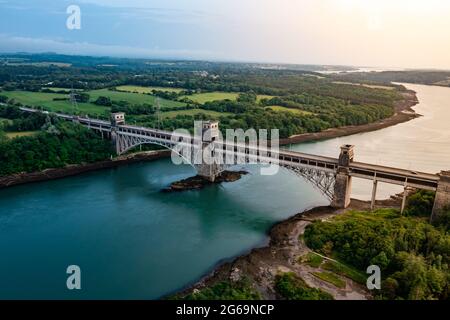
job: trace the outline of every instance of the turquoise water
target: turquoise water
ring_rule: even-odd
[[[195,173],[190,166],[175,166],[167,159],[95,172],[58,180],[20,186],[0,191],[0,298],[79,299],[154,299],[173,292],[194,282],[223,260],[229,259],[254,247],[265,245],[267,240],[266,231],[275,223],[311,207],[328,204],[327,200],[307,182],[284,169],[274,176],[261,176],[257,166],[249,166],[250,174],[236,182],[208,187],[202,190],[168,194],[159,191],[174,181],[190,176]],[[374,132],[294,146],[294,150],[336,156],[342,143],[355,143],[357,160],[434,172],[450,168],[450,89],[445,88],[407,85],[419,93],[420,104],[416,108],[424,117],[404,124]],[[81,267],[81,291],[66,290],[66,267],[73,264]],[[370,182],[355,181],[352,195],[363,198],[370,196]],[[381,185],[379,197],[384,197],[398,190],[388,185]]]
[[[163,193],[159,191],[171,182],[193,175],[194,171],[188,166],[175,166],[168,160],[160,160],[153,162],[136,164],[112,170],[105,170],[64,179],[16,187],[0,191],[0,298],[157,298],[181,288],[198,279],[223,259],[233,257],[253,247],[263,245],[266,240],[265,234],[271,225],[296,213],[303,208],[326,204],[326,200],[304,181],[282,169],[276,176],[261,176],[257,167],[250,167],[251,174],[244,176],[240,181],[209,187],[203,190],[178,193]],[[81,267],[82,291],[70,291],[66,289],[66,267],[73,264]]]

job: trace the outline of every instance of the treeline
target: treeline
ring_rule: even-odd
[[[343,101],[337,99],[321,97],[309,100],[305,100],[303,104],[291,97],[287,100],[276,98],[263,103],[269,106],[271,102],[279,102],[290,107],[306,111],[305,115],[287,111],[275,111],[247,100],[247,95],[235,101],[226,100],[209,102],[194,107],[205,110],[219,112],[225,114],[214,119],[219,120],[221,130],[241,128],[245,130],[253,127],[255,130],[277,128],[282,139],[294,135],[309,132],[319,132],[330,128],[351,125],[362,125],[388,117],[393,114],[393,109],[387,106],[367,105],[348,105]],[[172,130],[178,128],[191,129],[194,120],[207,120],[204,114],[200,113],[196,115],[179,115],[175,117],[163,119],[162,124],[163,128]],[[155,126],[157,121],[156,117],[148,118],[136,119],[140,124],[151,127]],[[127,112],[126,108],[112,108],[114,110]],[[131,107],[130,114],[135,114]],[[185,108],[193,108],[192,105]]]
[[[235,282],[229,281],[225,281],[219,282],[211,286],[206,287],[186,295],[182,295],[178,294],[173,296],[169,296],[168,299],[173,300],[261,300],[261,296],[257,290],[252,286],[249,280],[244,278],[239,281]]]
[[[392,106],[395,101],[401,98],[396,90],[384,90],[344,84],[336,84],[331,77],[316,74],[308,71],[294,70],[273,70],[263,69],[251,64],[228,63],[192,62],[183,61],[167,63],[162,62],[148,63],[132,59],[119,62],[117,66],[108,68],[87,63],[81,67],[82,57],[73,57],[77,64],[68,67],[21,65],[3,65],[0,71],[0,86],[5,90],[41,91],[44,86],[91,90],[103,88],[109,88],[127,84],[132,85],[170,87],[182,88],[191,92],[197,91],[254,92],[258,94],[265,94],[279,96],[308,93],[316,95],[333,97],[356,104],[376,104]],[[180,94],[159,90],[155,94],[168,99],[176,99]],[[86,56],[86,61],[92,61],[90,59]]]
[[[137,105],[133,105],[125,101],[121,102],[113,102],[111,105],[111,112],[124,112],[128,115],[149,115],[154,114],[156,109],[151,105],[147,104]]]
[[[428,219],[399,216],[397,211],[389,209],[383,209],[374,213],[360,212],[352,212],[339,216],[328,222],[315,222],[306,228],[304,236],[306,244],[312,249],[322,253],[339,259],[363,271],[370,265],[378,265],[382,271],[382,289],[376,297],[383,299],[450,299],[450,273],[449,269],[450,257],[450,236],[446,230],[449,227],[441,224],[434,226],[428,223]],[[450,209],[446,215],[450,216]]]
[[[0,130],[9,131],[29,131],[38,130],[49,120],[49,116],[44,114],[36,113],[27,113],[21,112],[18,108],[11,106],[0,106],[0,118],[10,119],[10,121],[5,122],[0,126]]]
[[[333,300],[333,296],[330,294],[320,289],[310,287],[303,279],[293,272],[285,272],[287,273],[278,274],[275,279],[275,290],[280,297],[280,298],[288,300]]]
[[[413,83],[431,85],[437,85],[450,86],[450,71],[441,71],[419,70],[413,71],[395,71],[373,72],[366,72],[352,73],[333,75],[336,80],[343,81],[361,82],[370,83],[384,83],[389,84],[393,82]]]
[[[307,132],[317,132],[335,127],[367,124],[393,115],[393,105],[402,97],[397,89],[389,90],[335,83],[333,78],[299,70],[267,70],[251,64],[192,62],[181,61],[175,62],[124,60],[117,60],[117,67],[93,66],[93,62],[102,60],[87,57],[84,65],[82,57],[74,57],[75,65],[70,67],[20,65],[16,66],[6,65],[0,71],[0,84],[3,90],[22,90],[39,91],[44,86],[83,89],[113,88],[126,84],[134,85],[184,88],[184,92],[176,93],[157,89],[151,94],[172,100],[180,100],[182,95],[197,92],[221,91],[230,92],[242,92],[236,101],[216,101],[199,104],[189,100],[189,96],[185,97],[186,106],[175,110],[199,108],[204,110],[225,113],[215,119],[221,120],[221,128],[265,129],[278,128],[282,138]],[[158,122],[155,106],[147,104],[134,105],[124,101],[114,101],[106,97],[100,97],[92,103],[110,108],[114,112],[125,112],[138,124],[154,127]],[[191,128],[194,120],[203,119],[204,115],[180,115],[174,118],[165,117],[162,124],[164,129]],[[299,110],[305,112],[272,111],[269,106],[280,106]],[[78,102],[85,102],[90,99],[86,92],[78,92],[77,97]],[[276,98],[256,101],[257,94],[266,94]],[[60,57],[65,63],[69,57]],[[161,108],[162,113],[170,109]]]
[[[108,140],[103,140],[92,131],[79,125],[68,122],[57,122],[56,124],[48,123],[43,131],[33,136],[19,137],[12,139],[7,139],[0,133],[0,175],[7,175],[22,172],[29,172],[40,171],[49,168],[57,168],[72,164],[88,163],[108,159],[113,152],[110,141]]]

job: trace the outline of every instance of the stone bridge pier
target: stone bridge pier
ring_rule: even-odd
[[[439,174],[440,180],[439,178],[438,186],[436,192],[435,200],[431,218],[431,221],[435,221],[439,219],[439,217],[443,214],[445,209],[450,210],[450,171],[443,171]]]
[[[194,128],[197,130],[201,129],[201,132],[195,134],[195,136],[201,135],[202,145],[199,156],[201,161],[200,164],[196,164],[197,174],[202,177],[212,182],[214,182],[216,178],[221,172],[221,165],[214,161],[215,155],[215,150],[213,149],[214,143],[219,137],[219,122],[215,121],[202,121],[201,128]]]
[[[332,201],[331,206],[335,208],[347,208],[350,204],[351,191],[352,181],[352,177],[350,176],[349,167],[354,158],[354,145],[345,145],[341,147],[341,151],[339,156],[338,167],[337,173],[335,178],[334,193]]]
[[[114,146],[118,155],[120,155],[121,151],[116,131],[118,125],[124,125],[125,123],[125,113],[121,112],[116,112],[118,113],[112,113],[110,118],[111,122],[111,139]]]

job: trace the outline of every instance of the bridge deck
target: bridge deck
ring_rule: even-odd
[[[423,188],[431,190],[436,190],[440,177],[436,174],[434,174],[403,169],[358,162],[351,162],[348,168],[351,176],[366,179],[382,181],[393,184]],[[275,150],[268,148],[255,147],[254,145],[239,143],[235,143],[231,144],[226,141],[216,141],[216,148],[224,150],[235,150],[239,149],[239,154],[250,155],[251,154],[264,155],[261,157],[270,162],[270,157],[278,153],[280,164],[291,166],[305,166],[314,167],[328,172],[337,170],[339,165],[338,159],[334,158],[297,152],[283,149]],[[128,125],[118,125],[116,131],[121,134],[146,139],[158,139],[162,141],[171,141],[174,133],[166,131],[150,128]],[[112,127],[111,123],[103,120],[96,119],[84,118],[76,116],[57,113],[54,115],[67,120],[76,121],[93,129],[97,129],[105,131],[112,131]],[[191,144],[200,142],[188,135],[181,135],[177,134],[178,137]],[[29,108],[21,107],[21,111],[48,113],[50,112]],[[268,158],[263,154],[269,154]],[[177,142],[172,140],[172,144]]]
[[[374,171],[381,173],[387,173],[391,174],[404,176],[409,178],[413,178],[422,179],[433,181],[439,181],[439,176],[436,174],[434,174],[403,169],[371,164],[359,162],[352,162],[350,166],[351,168],[355,168]]]

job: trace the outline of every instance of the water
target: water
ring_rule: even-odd
[[[414,107],[415,111],[424,116],[414,120],[376,131],[337,138],[319,142],[307,143],[291,146],[292,150],[322,155],[338,157],[340,145],[347,144],[355,144],[355,160],[365,162],[433,173],[437,173],[442,170],[450,170],[450,88],[420,85],[404,84],[408,88],[416,91],[420,103]],[[372,182],[363,180],[355,179],[352,194],[355,198],[369,199],[371,195]],[[378,198],[386,198],[395,193],[402,192],[401,187],[380,183],[378,189]]]
[[[16,187],[0,192],[0,298],[156,298],[180,288],[199,278],[223,258],[235,256],[253,247],[264,244],[266,240],[265,234],[272,224],[296,213],[303,208],[326,204],[325,200],[308,184],[284,170],[274,177],[260,176],[256,167],[250,168],[251,174],[236,182],[210,187],[200,191],[167,194],[159,191],[171,182],[193,175],[194,171],[189,167],[174,166],[169,160],[160,160],[155,162],[132,165],[112,170],[105,170],[65,179]],[[72,264],[80,265],[82,272],[82,291],[70,292],[65,289],[66,278],[65,269]]]
[[[333,74],[352,73],[356,73],[363,72],[367,73],[371,72],[375,72],[396,71],[404,71],[404,69],[398,68],[375,67],[374,67],[356,67],[355,69],[349,70],[344,69],[338,70],[339,69],[333,70],[322,70],[316,71],[317,73],[328,74]]]
[[[175,166],[167,159],[144,163],[90,173],[64,179],[20,186],[0,191],[0,298],[117,299],[153,299],[175,291],[197,280],[224,259],[233,257],[254,247],[263,245],[267,242],[266,232],[273,224],[308,208],[329,202],[309,184],[283,168],[276,176],[261,176],[257,166],[248,167],[251,173],[237,182],[208,187],[204,190],[166,194],[159,191],[173,181],[193,175],[194,171],[189,166]],[[419,93],[420,104],[415,109],[425,117],[387,129],[336,139],[293,146],[293,150],[337,156],[341,143],[353,143],[357,145],[356,154],[358,160],[434,172],[450,167],[450,129],[448,125],[450,117],[450,89],[435,87],[407,85]],[[80,265],[82,274],[82,291],[70,291],[66,289],[66,267],[73,264]],[[355,181],[353,196],[369,196],[369,185]],[[394,191],[390,185],[380,189],[380,197]]]

